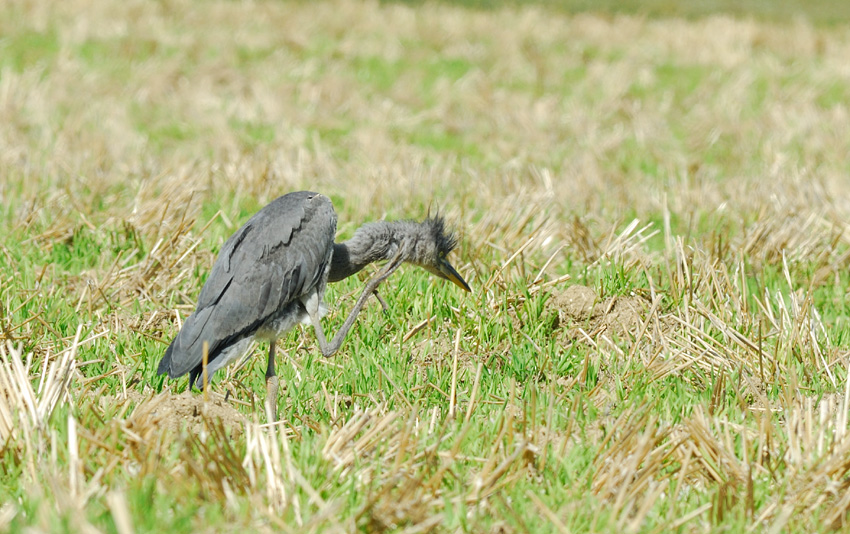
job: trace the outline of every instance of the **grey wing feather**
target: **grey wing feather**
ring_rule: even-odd
[[[186,321],[164,356],[158,370],[160,374],[167,372],[172,377],[181,376],[201,364],[203,357],[203,342],[208,341],[210,362],[226,347],[253,333],[277,312],[308,292],[326,277],[336,226],[336,217],[329,199],[311,192],[300,192],[286,195],[275,200],[255,215],[225,243],[200,294],[196,310]]]

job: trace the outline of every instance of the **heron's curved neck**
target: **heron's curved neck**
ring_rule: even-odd
[[[337,282],[358,272],[370,263],[390,259],[397,253],[399,246],[403,246],[407,250],[415,250],[415,247],[404,246],[407,243],[418,241],[419,224],[406,221],[378,221],[365,224],[356,231],[352,238],[341,243],[335,243],[333,252],[328,281]],[[410,262],[410,257],[404,259]]]

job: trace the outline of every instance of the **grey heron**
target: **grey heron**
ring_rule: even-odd
[[[469,292],[469,286],[447,260],[447,255],[456,247],[457,239],[446,229],[442,217],[428,217],[423,221],[376,221],[361,226],[348,241],[334,243],[337,217],[329,198],[315,192],[294,192],[275,199],[253,216],[225,242],[200,293],[195,311],[187,318],[160,361],[157,372],[175,378],[190,374],[190,383],[201,389],[213,374],[245,353],[254,339],[270,341],[266,374],[267,402],[271,415],[276,413],[278,381],[275,371],[275,341],[299,322],[312,323],[322,354],[327,357],[336,353],[370,294],[404,262],[415,264]],[[340,281],[358,272],[368,264],[384,260],[388,262],[367,284],[341,328],[331,340],[327,341],[320,320],[324,310],[323,299],[327,283]],[[204,374],[204,352],[207,360]]]

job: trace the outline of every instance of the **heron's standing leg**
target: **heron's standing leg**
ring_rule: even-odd
[[[275,342],[273,339],[270,343],[267,367],[265,376],[266,380],[266,387],[267,391],[265,404],[268,423],[277,422],[277,401],[279,385],[279,379],[276,374],[275,369]]]

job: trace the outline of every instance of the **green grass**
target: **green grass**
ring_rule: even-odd
[[[104,0],[88,10],[72,3],[43,14],[34,4],[0,8],[0,532],[316,531],[409,532],[822,532],[846,529],[848,324],[847,155],[845,79],[847,20],[840,4],[809,3],[805,20],[795,17],[797,3],[622,3],[588,15],[580,2],[518,5],[302,3],[131,5]],[[297,188],[321,191],[334,201],[342,240],[368,219],[422,218],[439,209],[461,240],[451,259],[474,289],[470,294],[406,265],[379,289],[390,311],[370,300],[335,358],[322,358],[310,327],[297,327],[279,342],[280,424],[265,425],[265,344],[255,348],[245,366],[216,376],[204,409],[201,394],[183,397],[189,381],[155,376],[163,351],[189,313],[224,240],[268,201]],[[336,332],[374,268],[328,288],[325,333]],[[699,18],[744,9],[747,16]]]
[[[5,39],[3,43],[3,52],[4,64],[19,71],[29,68],[44,66],[45,62],[51,61],[58,51],[58,39],[54,32],[23,31],[10,38]]]
[[[806,19],[819,24],[834,25],[845,23],[850,19],[850,9],[843,3],[830,0],[819,0],[808,2],[797,0],[746,0],[742,1],[722,0],[628,0],[624,1],[554,0],[535,0],[532,4],[548,9],[570,13],[598,13],[635,15],[655,17],[681,17],[694,18],[722,14],[772,21],[792,21],[798,19]],[[447,0],[446,4],[463,6],[472,9],[498,9],[507,6],[528,5],[529,2],[494,0]],[[424,0],[383,0],[388,4],[422,5]]]

